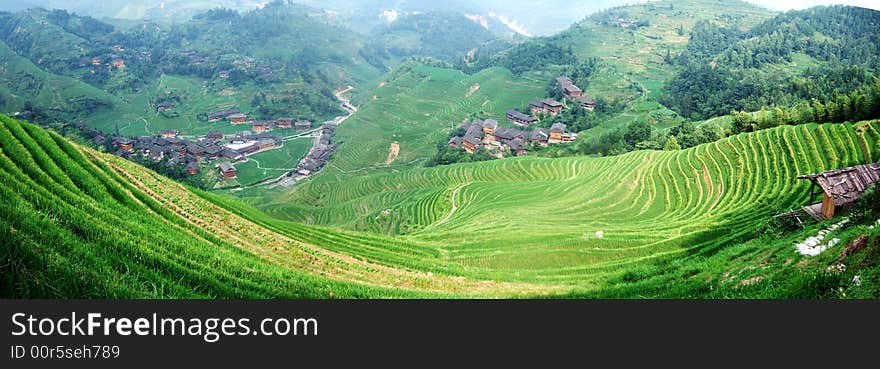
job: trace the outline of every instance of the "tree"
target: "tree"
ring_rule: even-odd
[[[751,132],[753,129],[754,121],[751,115],[748,112],[742,111],[732,113],[732,130],[734,134],[746,132]]]
[[[682,148],[681,147],[678,143],[675,136],[669,136],[664,146],[664,150],[667,151],[672,151],[679,150]]]
[[[824,104],[816,99],[812,99],[812,108],[813,122],[817,123],[821,123],[826,121],[827,116],[827,112]]]
[[[789,117],[788,112],[780,107],[776,107],[774,110],[774,115],[775,123],[777,126],[788,125],[790,121]]]
[[[624,139],[627,143],[627,147],[631,149],[635,147],[637,143],[648,140],[650,138],[652,130],[649,124],[645,122],[634,121],[627,126],[627,130],[624,134]]]

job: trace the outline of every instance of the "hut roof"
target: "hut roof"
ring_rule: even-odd
[[[874,163],[845,168],[814,174],[798,176],[798,179],[809,179],[821,187],[824,193],[832,199],[836,205],[846,204],[856,201],[864,191],[880,180],[880,163]]]

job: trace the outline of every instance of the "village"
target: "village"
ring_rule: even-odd
[[[123,137],[113,137],[113,145],[116,149],[115,155],[127,158],[136,153],[156,161],[166,160],[168,166],[184,165],[187,176],[194,176],[200,173],[202,165],[220,161],[216,166],[221,179],[233,179],[237,177],[236,162],[246,161],[248,156],[281,147],[285,138],[298,137],[311,133],[312,125],[311,121],[301,120],[295,121],[291,118],[283,117],[272,120],[250,120],[236,108],[208,114],[208,120],[212,122],[225,119],[233,126],[249,124],[250,128],[228,136],[220,131],[211,131],[195,140],[181,137],[179,131],[171,129],[161,131],[158,135],[131,138]],[[277,129],[294,129],[299,135],[284,137],[267,133]],[[156,105],[157,112],[175,108],[171,102],[161,102]],[[317,164],[311,163],[309,167],[314,168]],[[323,139],[329,143],[329,136]]]
[[[506,111],[506,118],[515,125],[524,129],[499,127],[497,120],[491,119],[468,121],[462,123],[456,128],[464,134],[451,137],[447,143],[450,148],[460,148],[472,154],[482,147],[497,158],[503,158],[506,152],[518,156],[527,154],[529,146],[536,146],[545,147],[550,144],[561,144],[574,142],[577,138],[577,133],[566,131],[567,127],[565,123],[553,123],[549,129],[541,128],[529,129],[540,122],[538,117],[542,115],[555,116],[565,108],[564,103],[549,98],[539,101],[533,101],[529,103],[530,115],[513,109]],[[557,85],[565,99],[569,101],[577,107],[592,111],[597,107],[594,100],[584,96],[584,92],[567,77],[561,76],[556,79]]]

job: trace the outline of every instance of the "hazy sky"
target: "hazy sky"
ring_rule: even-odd
[[[880,10],[880,1],[876,0],[842,0],[838,1],[820,0],[745,0],[753,3],[758,4],[774,10],[779,10],[802,9],[817,5],[844,4]]]

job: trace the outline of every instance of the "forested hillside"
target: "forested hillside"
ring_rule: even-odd
[[[700,22],[691,33],[687,50],[674,58],[675,74],[666,85],[661,101],[684,116],[693,119],[704,119],[727,114],[734,110],[758,111],[763,107],[792,107],[805,102],[834,102],[849,105],[854,102],[838,101],[838,97],[846,96],[873,83],[880,67],[880,12],[856,7],[832,6],[787,12],[745,31],[708,21]]]

